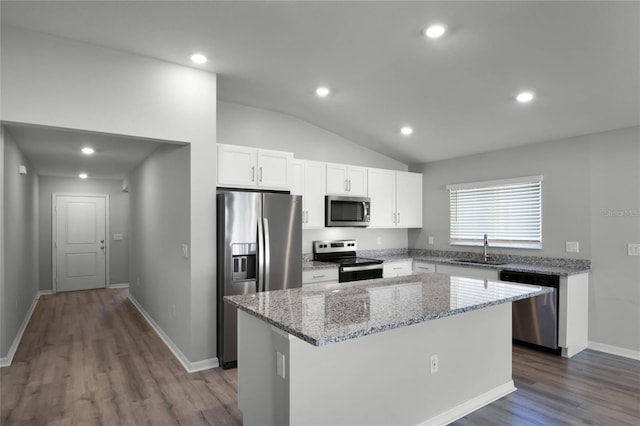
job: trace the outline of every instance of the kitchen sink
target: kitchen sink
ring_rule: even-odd
[[[464,259],[451,259],[450,262],[455,263],[459,263],[473,265],[489,265],[498,266],[506,264],[506,262],[493,259],[484,260]]]

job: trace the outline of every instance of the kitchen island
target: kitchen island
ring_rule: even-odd
[[[515,390],[511,375],[511,302],[551,292],[550,288],[479,280],[439,274],[423,274],[401,277],[321,286],[227,297],[224,301],[238,307],[238,403],[245,425],[375,425],[446,424]]]

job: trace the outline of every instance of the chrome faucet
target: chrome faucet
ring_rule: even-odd
[[[487,262],[489,257],[487,253],[488,245],[488,236],[485,232],[484,236],[484,240],[483,244],[484,248],[484,261]]]

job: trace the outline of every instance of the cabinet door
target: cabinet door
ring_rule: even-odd
[[[325,172],[325,164],[319,162],[305,161],[304,170],[304,194],[303,198],[304,202],[304,228],[323,228],[325,224],[325,195],[326,191],[325,186],[326,179]]]
[[[293,154],[288,152],[265,150],[258,150],[258,174],[257,179],[258,183],[258,187],[277,189],[290,190],[291,182],[291,163],[293,160]]]
[[[412,261],[404,261],[402,262],[385,262],[383,265],[383,277],[386,278],[390,277],[407,276],[412,274]]]
[[[328,163],[326,166],[326,193],[332,195],[344,195],[348,194],[347,189],[347,181],[348,177],[347,172],[347,166],[340,164],[334,164]]]
[[[349,166],[347,178],[349,182],[348,185],[348,194],[351,196],[367,196],[367,168],[361,167]]]
[[[371,217],[370,227],[395,228],[395,202],[396,196],[395,171],[389,170],[368,168],[368,195],[371,200],[371,209],[370,213]]]
[[[241,187],[256,187],[256,149],[241,146],[218,144],[218,186]]]
[[[403,228],[422,228],[422,174],[405,172],[396,172],[396,214],[397,212],[396,222],[397,226]]]
[[[304,195],[304,160],[293,160],[292,165],[292,172],[291,195]],[[303,224],[304,222],[304,196],[303,198]]]

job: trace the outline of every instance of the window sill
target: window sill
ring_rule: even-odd
[[[510,243],[491,243],[487,246],[490,248],[510,248],[523,249],[542,250],[542,244],[532,244]],[[455,246],[462,246],[483,247],[483,242],[450,242],[450,245]]]

